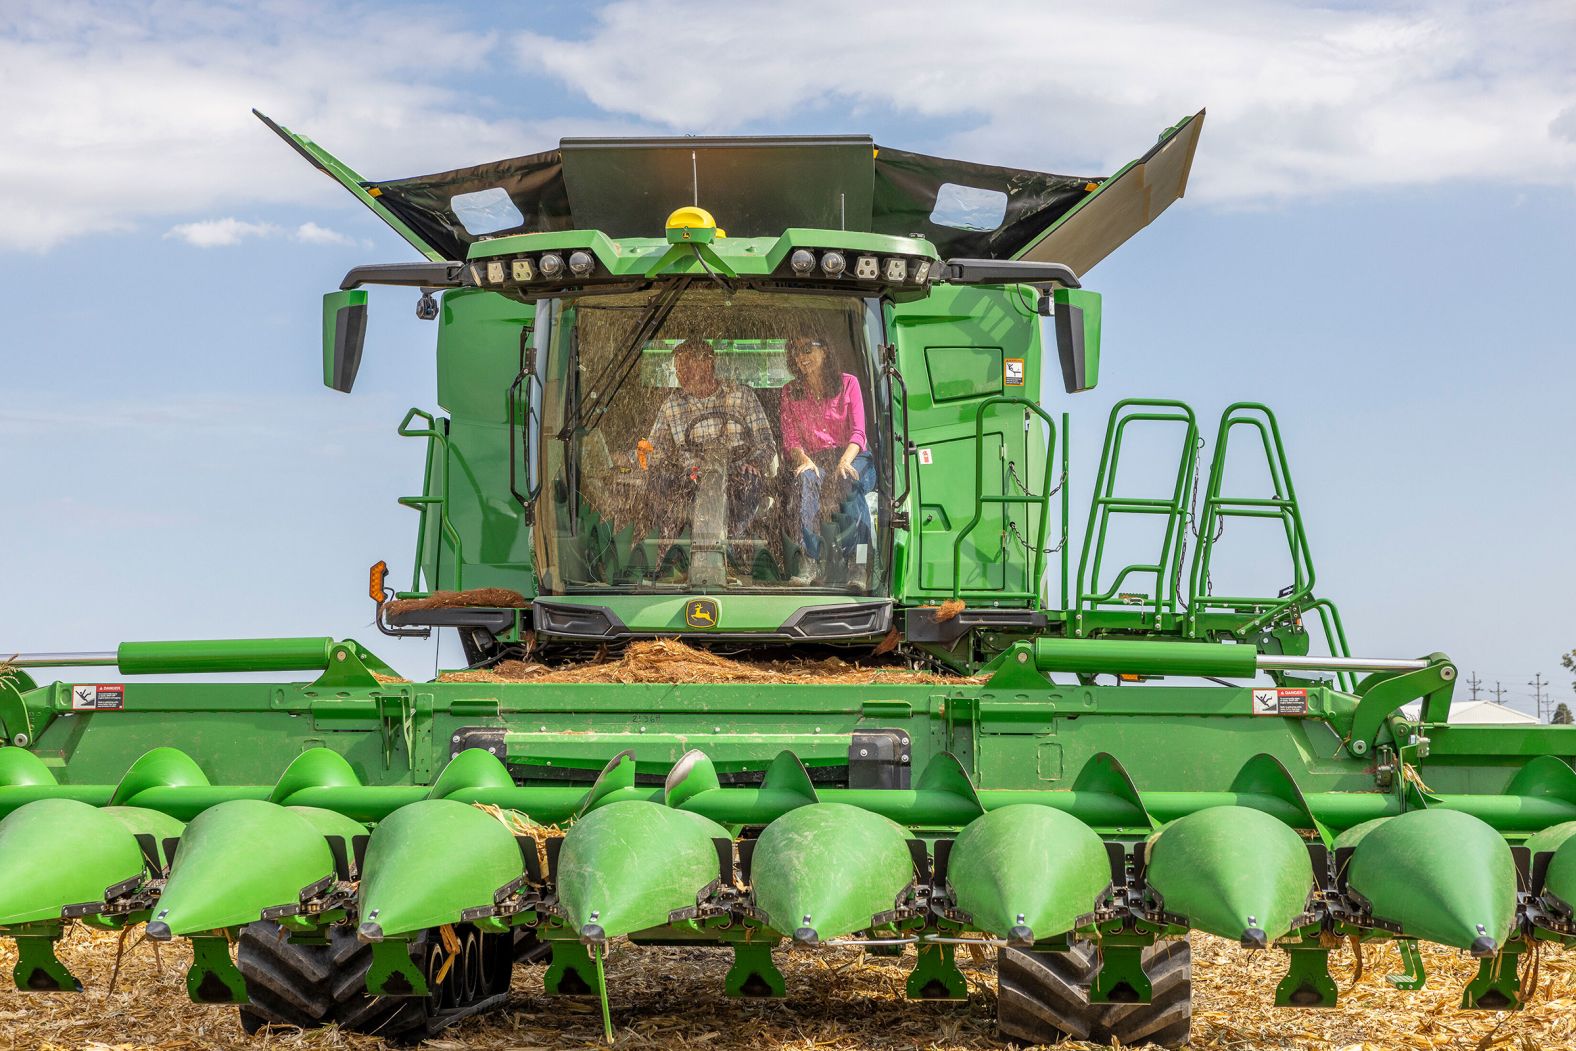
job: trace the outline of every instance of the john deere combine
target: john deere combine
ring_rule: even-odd
[[[80,989],[53,951],[70,922],[192,941],[191,997],[238,1006],[243,1026],[325,1024],[412,1038],[503,1001],[518,957],[550,955],[547,991],[614,1000],[602,962],[609,942],[732,948],[716,979],[737,996],[785,996],[781,955],[849,944],[912,958],[911,997],[962,998],[957,946],[995,946],[1004,1038],[1186,1042],[1190,1021],[1190,930],[1284,955],[1285,979],[1259,994],[1291,1009],[1337,1006],[1326,956],[1341,939],[1397,940],[1420,986],[1419,940],[1451,946],[1482,960],[1462,1008],[1515,1009],[1528,948],[1576,937],[1576,730],[1446,725],[1457,671],[1446,656],[1353,657],[1334,606],[1319,593],[1281,436],[1267,407],[1236,403],[1212,426],[1179,401],[1124,399],[1112,410],[1080,539],[1071,543],[1066,416],[1039,397],[1046,375],[1077,393],[1098,381],[1101,309],[1081,275],[1183,193],[1202,113],[1110,178],[1070,178],[878,149],[866,138],[567,140],[550,152],[420,178],[368,182],[304,137],[268,125],[414,245],[422,261],[356,268],[324,303],[324,380],[349,392],[366,332],[366,283],[419,288],[418,315],[437,321],[438,414],[411,409],[398,431],[425,446],[413,586],[395,596],[373,572],[380,630],[393,637],[456,629],[473,668],[565,665],[617,656],[636,641],[671,637],[742,660],[835,654],[872,671],[856,683],[598,684],[473,675],[407,683],[358,642],[321,638],[122,643],[114,653],[19,655],[0,686],[0,934],[16,942],[19,989]],[[1245,595],[1215,594],[1211,564],[1255,518],[1284,538],[1284,557]],[[1145,492],[1121,459],[1139,432],[1172,442],[1163,486]],[[304,672],[297,683],[116,682],[121,675]],[[1231,450],[1263,460],[1260,481],[1227,477]],[[1115,538],[1148,526],[1143,553],[1118,552]],[[90,677],[41,685],[40,669]]]

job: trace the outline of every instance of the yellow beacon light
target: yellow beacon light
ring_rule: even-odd
[[[690,242],[705,243],[727,236],[726,231],[717,227],[715,220],[710,212],[697,206],[686,206],[674,210],[669,216],[665,224],[668,241],[672,243]]]

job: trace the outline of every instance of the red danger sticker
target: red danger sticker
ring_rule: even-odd
[[[1254,715],[1281,716],[1303,716],[1308,714],[1307,689],[1252,689],[1252,710]]]
[[[120,710],[124,708],[124,684],[94,684],[72,686],[72,710],[79,711]]]

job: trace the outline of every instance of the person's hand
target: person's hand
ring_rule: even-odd
[[[860,477],[858,470],[854,468],[851,462],[846,460],[840,460],[837,465],[836,472],[839,477],[851,480],[856,480]]]
[[[802,475],[807,471],[813,471],[819,476],[821,472],[814,462],[807,459],[796,466],[794,472],[796,477]]]

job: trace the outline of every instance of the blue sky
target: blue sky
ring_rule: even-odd
[[[420,488],[421,446],[392,433],[407,406],[434,407],[430,325],[415,319],[413,294],[375,290],[367,356],[353,397],[320,387],[319,298],[353,264],[410,258],[403,242],[270,135],[248,112],[254,105],[374,177],[415,174],[548,148],[569,134],[860,132],[908,149],[1082,175],[1112,171],[1185,113],[1210,108],[1188,197],[1087,277],[1107,298],[1101,389],[1048,404],[1074,412],[1075,508],[1085,498],[1106,410],[1120,396],[1176,396],[1194,403],[1207,426],[1231,400],[1265,400],[1279,411],[1324,593],[1340,602],[1356,651],[1389,657],[1442,650],[1528,708],[1535,673],[1574,701],[1557,656],[1576,645],[1571,548],[1576,347],[1568,306],[1576,262],[1576,20],[1568,4],[1306,5],[1233,2],[1179,16],[1168,4],[1128,4],[1115,13],[1007,3],[983,19],[957,5],[908,3],[900,19],[869,5],[612,4],[584,18],[576,5],[460,6],[245,4],[21,2],[0,11],[1,193],[0,278],[7,295],[0,456],[11,496],[0,520],[0,549],[10,553],[0,609],[0,651],[106,649],[125,639],[301,634],[353,635],[414,676],[457,661],[457,651],[378,638],[363,591],[366,565],[385,557],[404,586],[416,517],[393,501]]]

